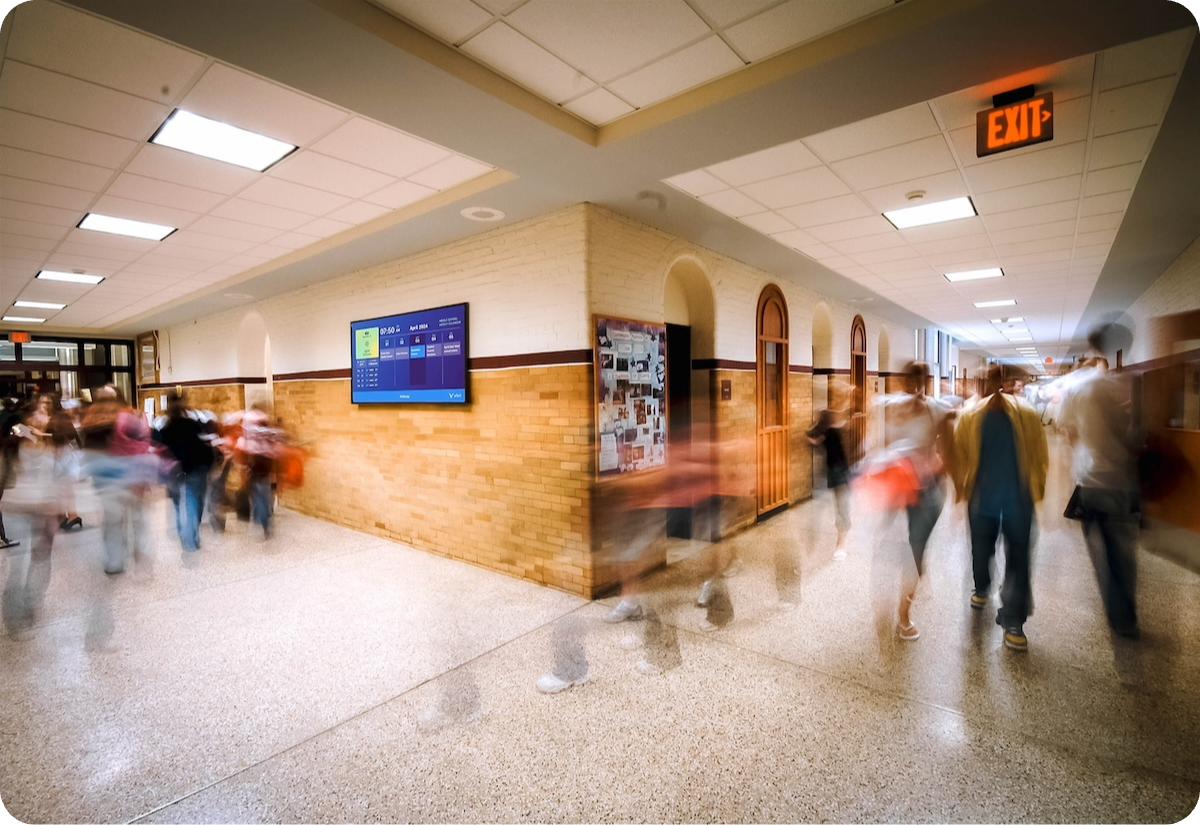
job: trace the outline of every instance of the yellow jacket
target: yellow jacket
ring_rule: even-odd
[[[1034,409],[1021,403],[1014,396],[1001,393],[1003,408],[1012,423],[1017,446],[1018,468],[1021,478],[1035,503],[1040,502],[1044,495],[1049,460],[1046,436],[1039,417]],[[993,396],[989,396],[959,416],[955,432],[955,442],[959,457],[959,476],[956,480],[958,489],[963,499],[970,501],[981,456],[980,448],[982,421]]]

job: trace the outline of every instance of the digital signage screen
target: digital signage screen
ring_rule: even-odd
[[[400,404],[407,403],[468,404],[468,304],[460,304],[353,322],[351,328],[352,366],[351,401],[356,404]]]

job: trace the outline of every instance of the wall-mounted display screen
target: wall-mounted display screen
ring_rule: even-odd
[[[448,306],[353,322],[351,326],[352,372],[352,404],[384,403],[388,404],[407,403],[468,404],[468,304],[462,303]]]

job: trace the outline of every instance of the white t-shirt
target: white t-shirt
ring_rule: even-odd
[[[1131,397],[1129,385],[1119,375],[1094,368],[1089,368],[1079,372],[1064,394],[1058,421],[1061,426],[1074,428],[1078,438],[1072,460],[1072,470],[1076,483],[1084,486],[1108,489],[1131,489],[1137,486],[1135,462],[1136,458],[1131,430]]]
[[[942,423],[950,411],[948,407],[937,400],[924,396],[916,396],[906,393],[895,393],[882,397],[879,402],[883,408],[885,417],[884,451],[894,456],[901,455],[910,459],[918,475],[924,479],[941,470],[941,461],[936,451],[936,442]]]

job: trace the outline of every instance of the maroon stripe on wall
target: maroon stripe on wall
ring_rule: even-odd
[[[221,385],[250,384],[265,384],[267,380],[265,377],[231,377],[224,378],[184,381],[165,383],[142,384],[137,387],[141,390],[154,390],[163,389],[168,390],[177,386],[184,387],[214,386]]]
[[[852,372],[848,369],[820,368],[813,368],[813,375],[842,375],[849,376]]]
[[[758,368],[755,362],[738,361],[727,359],[695,359],[692,363],[692,370],[699,370],[725,369],[734,370],[745,370],[754,371]]]
[[[789,370],[792,373],[813,374],[813,369],[811,366],[803,365],[790,365]]]
[[[586,364],[590,366],[593,361],[593,352],[589,349],[520,354],[469,359],[469,370],[498,369],[521,367],[546,366],[569,364]],[[351,378],[351,370],[347,368],[339,369],[319,370],[282,374],[278,374],[273,377],[275,381],[319,380],[347,379]]]
[[[1172,354],[1158,358],[1133,364],[1124,364],[1122,368],[1125,371],[1145,371],[1162,368],[1194,360],[1200,359],[1200,348],[1188,351]]]

